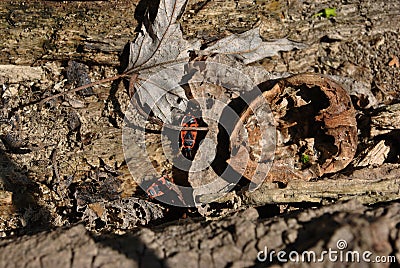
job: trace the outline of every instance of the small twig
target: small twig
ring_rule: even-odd
[[[134,73],[131,77],[129,81],[129,83],[128,94],[131,99],[133,98],[135,91],[134,87],[135,85],[139,74],[138,73]]]
[[[133,70],[130,70],[118,75],[100,80],[78,87],[70,90],[53,95],[45,98],[39,102],[39,106],[41,106],[46,102],[52,99],[71,93],[77,92],[93,86],[98,85],[103,83],[117,80],[124,77],[131,76],[129,83],[128,94],[131,99],[131,103],[137,110],[141,115],[151,122],[152,122],[170,129],[181,131],[183,130],[190,131],[208,131],[208,127],[185,127],[168,124],[163,122],[159,119],[155,117],[149,116],[141,107],[137,102],[136,98],[134,98],[135,91],[134,87],[138,78],[138,73],[133,73]]]
[[[53,150],[50,157],[51,159],[52,165],[53,167],[54,175],[58,183],[61,181],[60,178],[58,169],[57,160],[57,154],[58,148],[57,150],[58,144],[58,142],[56,146]]]
[[[103,83],[112,81],[128,76],[128,74],[124,73],[119,75],[118,75],[100,80],[81,86],[70,90],[53,95],[45,98],[39,102],[39,106],[41,106],[46,102],[50,100],[58,97],[63,96],[67,94],[72,93],[83,90],[90,87],[101,84]]]
[[[39,102],[39,106],[41,106],[46,102],[54,98],[56,98],[67,94],[76,92],[97,85],[107,82],[113,81],[118,79],[121,78],[133,75],[137,78],[138,72],[156,67],[178,62],[181,61],[185,61],[191,58],[187,57],[184,57],[184,58],[172,60],[152,65],[145,67],[140,67],[131,68],[120,74],[115,76],[96,81],[76,88],[69,90],[65,92],[59,93],[55,95],[50,96],[44,99]],[[37,102],[36,103],[32,103],[32,104],[36,104]]]

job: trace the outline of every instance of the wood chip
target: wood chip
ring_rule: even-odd
[[[392,60],[387,64],[390,66],[396,66],[394,67],[399,68],[400,66],[399,58],[397,56],[393,56]]]
[[[379,165],[383,164],[385,160],[386,160],[390,150],[390,146],[386,145],[384,140],[382,140],[379,142],[374,146],[366,150],[366,155],[356,164],[354,165],[357,167],[361,167],[373,165]]]

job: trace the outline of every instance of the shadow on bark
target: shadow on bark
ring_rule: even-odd
[[[113,249],[124,255],[128,258],[132,260],[137,261],[139,267],[160,267],[169,268],[156,254],[152,249],[148,248],[144,242],[139,239],[139,237],[132,234],[125,234],[123,235],[106,235],[98,237],[94,237],[95,243],[100,243],[105,246]]]
[[[25,235],[31,235],[42,231],[51,229],[52,227],[50,220],[50,212],[42,206],[38,204],[38,199],[41,194],[38,184],[30,180],[28,175],[29,171],[20,167],[9,158],[4,150],[0,149],[0,189],[12,193],[12,209],[14,213],[20,221],[18,229],[5,230],[7,232],[16,236]]]

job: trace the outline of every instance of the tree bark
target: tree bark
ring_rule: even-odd
[[[257,209],[251,208],[237,212],[232,215],[216,221],[201,222],[183,221],[153,229],[144,228],[136,233],[119,236],[114,235],[100,238],[92,238],[81,225],[38,234],[30,237],[23,237],[10,241],[0,242],[0,267],[54,267],[128,267],[224,267],[228,265],[232,267],[263,267],[272,263],[278,263],[278,251],[285,252],[284,259],[289,259],[288,253],[295,250],[300,257],[305,251],[315,252],[315,259],[310,259],[310,267],[318,258],[324,267],[336,267],[336,263],[329,260],[328,255],[321,255],[324,250],[333,250],[344,254],[349,251],[358,252],[361,262],[369,266],[368,261],[361,258],[363,252],[370,251],[369,261],[374,261],[377,256],[385,257],[388,262],[383,267],[395,266],[400,263],[400,232],[394,227],[400,223],[400,207],[398,203],[387,204],[380,207],[371,208],[354,201],[341,203],[316,209],[312,208],[301,212],[293,213],[284,218],[263,218],[262,214],[268,215],[268,207]],[[292,267],[293,263],[289,261],[281,267]]]

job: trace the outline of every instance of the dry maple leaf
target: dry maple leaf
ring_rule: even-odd
[[[172,123],[172,115],[171,108],[174,107],[184,111],[186,105],[186,97],[183,88],[179,85],[184,72],[184,64],[181,62],[187,60],[189,55],[189,50],[200,49],[200,42],[196,41],[192,43],[184,39],[177,20],[181,16],[187,1],[181,0],[165,0],[160,2],[156,16],[151,26],[143,24],[135,40],[130,45],[129,63],[126,71],[139,72],[140,76],[140,80],[136,83],[137,94],[141,103],[147,105],[158,118],[165,122]]]
[[[265,42],[260,38],[259,27],[237,35],[232,35],[218,41],[203,51],[199,51],[200,47],[200,40],[195,40],[191,42],[184,39],[180,26],[177,20],[182,14],[187,1],[181,0],[166,0],[160,2],[156,16],[150,27],[143,24],[137,37],[130,45],[129,63],[126,72],[135,72],[139,74],[139,81],[136,85],[137,94],[142,105],[147,106],[147,112],[152,111],[154,115],[164,122],[169,123],[173,121],[173,110],[185,110],[188,99],[181,85],[187,83],[185,79],[186,71],[186,65],[189,60],[189,51],[196,51],[200,54],[204,55],[217,53],[230,55],[243,64],[242,69],[247,64],[278,54],[278,52],[304,48],[304,44],[293,42],[286,39],[281,39],[271,42]]]
[[[264,42],[260,36],[259,27],[237,35],[229,36],[218,41],[213,45],[200,51],[201,41],[197,40],[188,41],[184,39],[178,20],[182,14],[188,0],[166,0],[151,2],[147,0],[142,0],[137,7],[142,9],[142,16],[136,15],[139,22],[138,33],[134,41],[130,43],[130,52],[127,67],[122,74],[102,80],[45,98],[40,103],[42,104],[49,100],[66,94],[79,91],[92,86],[126,77],[131,76],[131,87],[129,93],[133,93],[135,87],[141,106],[136,108],[149,114],[151,112],[164,123],[173,123],[173,110],[185,111],[188,99],[181,85],[186,84],[189,78],[185,68],[189,60],[189,53],[194,50],[198,55],[221,54],[227,54],[241,64],[238,68],[247,68],[246,64],[252,63],[267,57],[275,55],[280,51],[288,51],[294,49],[302,49],[306,45],[285,39],[281,39],[271,42]],[[155,13],[156,2],[160,4]]]

